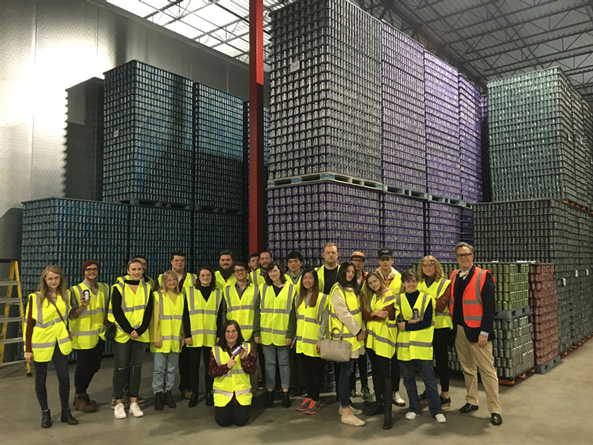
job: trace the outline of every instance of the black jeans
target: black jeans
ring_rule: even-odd
[[[304,376],[305,386],[308,397],[315,401],[319,401],[319,397],[321,390],[325,361],[319,357],[312,357],[301,353],[297,355],[299,360],[302,365]]]
[[[61,409],[65,410],[69,408],[69,395],[70,385],[68,369],[68,356],[64,355],[60,350],[56,342],[52,358],[59,384],[59,392],[61,404]],[[34,361],[35,375],[35,391],[42,411],[48,410],[46,382],[49,362],[40,362]]]
[[[392,359],[377,355],[374,350],[366,348],[366,350],[371,361],[372,367],[372,378],[375,392],[376,402],[379,403],[386,403],[391,407],[392,380],[391,376],[392,366]]]
[[[197,396],[199,387],[199,371],[201,359],[203,358],[205,379],[205,386],[207,394],[212,392],[213,380],[208,374],[210,356],[212,348],[204,346],[202,347],[185,347],[188,352],[189,360],[189,381],[191,390],[195,396]]]
[[[450,374],[448,360],[448,348],[451,343],[453,336],[453,330],[448,328],[434,329],[433,347],[436,363],[436,370],[439,376],[441,387],[441,391],[448,392],[449,388]]]
[[[215,407],[215,420],[218,425],[222,427],[225,427],[233,425],[242,426],[248,422],[249,418],[250,405],[245,406],[241,405],[233,398],[225,407]]]
[[[398,392],[400,388],[400,368],[399,363],[397,359],[397,354],[396,352],[391,360],[391,371],[392,389],[394,392]]]
[[[92,379],[96,373],[100,368],[102,358],[105,344],[104,340],[100,339],[94,348],[76,350],[77,354],[77,364],[74,376],[75,391],[77,395],[83,395],[86,393]]]
[[[366,353],[363,355],[359,356],[357,360],[354,362],[353,371],[350,377],[350,389],[353,390],[356,388],[356,369],[358,365],[360,379],[362,388],[368,387],[368,376],[367,357]]]
[[[122,399],[124,386],[128,383],[128,374],[129,380],[130,397],[138,397],[141,378],[141,371],[143,358],[147,347],[147,343],[131,340],[125,343],[114,342],[113,349],[115,360],[115,366],[113,378],[114,399]]]
[[[191,376],[190,365],[190,353],[189,349],[196,349],[194,348],[188,348],[185,344],[180,353],[178,366],[180,377],[179,390],[182,392],[191,388]]]

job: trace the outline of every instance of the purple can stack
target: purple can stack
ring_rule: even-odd
[[[441,261],[455,261],[454,248],[457,243],[462,240],[462,208],[454,206],[436,203],[428,203],[426,214],[426,234],[428,254],[432,255]]]
[[[477,203],[482,201],[482,162],[481,143],[482,99],[479,92],[468,80],[459,75],[459,114],[460,150],[461,199],[469,203]]]

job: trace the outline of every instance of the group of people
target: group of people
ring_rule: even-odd
[[[147,258],[135,256],[127,265],[127,273],[111,286],[99,282],[100,264],[90,259],[81,266],[83,281],[67,290],[64,274],[57,266],[49,266],[42,272],[38,291],[29,296],[25,337],[26,360],[35,364],[35,390],[42,410],[42,428],[52,426],[46,388],[48,362],[52,359],[58,376],[62,423],[77,424],[69,408],[68,356],[74,348],[76,355],[74,408],[83,412],[96,412],[98,404],[89,397],[87,390],[101,363],[106,339],[114,342],[113,405],[115,418],[142,417],[140,387],[142,364],[148,344],[154,359],[152,384],[155,410],[177,407],[172,393],[178,369],[180,377],[179,388],[189,407],[197,406],[200,368],[203,361],[207,406],[214,406],[215,420],[220,426],[246,425],[254,391],[258,388],[258,369],[263,371],[265,408],[273,406],[278,375],[282,407],[290,408],[291,359],[295,354],[302,369],[305,393],[296,410],[312,416],[322,409],[320,397],[327,362],[322,358],[327,339],[338,338],[350,344],[349,360],[333,363],[341,423],[357,426],[365,425],[361,411],[351,405],[353,367],[360,366],[364,398],[371,397],[365,377],[367,353],[371,363],[375,402],[365,415],[383,415],[383,429],[393,428],[392,405],[406,406],[399,393],[400,369],[410,405],[404,418],[412,420],[419,416],[424,404],[438,423],[447,422],[442,409],[450,406],[449,388],[448,347],[454,340],[467,387],[466,404],[459,409],[462,414],[477,410],[477,369],[485,387],[492,424],[500,425],[502,421],[492,349],[494,308],[494,281],[489,272],[473,266],[473,247],[461,242],[454,248],[460,267],[447,280],[437,259],[429,255],[421,260],[417,271],[410,269],[400,273],[393,268],[393,252],[387,248],[379,251],[379,268],[365,273],[365,253],[353,252],[349,260],[338,264],[339,252],[334,242],[324,245],[322,267],[303,269],[303,255],[293,250],[286,259],[288,271],[266,251],[251,255],[247,264],[236,260],[230,251],[221,252],[218,271],[204,265],[196,274],[186,272],[185,254],[179,250],[170,254],[171,269],[160,275],[156,281],[147,276]],[[424,380],[425,392],[418,394],[415,377],[416,368]],[[433,356],[442,387],[439,395],[433,367]],[[129,401],[128,414],[123,401]]]

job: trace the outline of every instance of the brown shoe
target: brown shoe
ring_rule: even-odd
[[[96,404],[93,406],[90,402],[90,398],[89,400],[88,395],[85,394],[84,396],[80,396],[76,395],[75,396],[73,403],[75,409],[82,412],[87,413],[93,412],[97,410]]]
[[[191,389],[186,389],[182,391],[182,395],[185,400],[187,400],[191,399],[193,392],[192,393]]]

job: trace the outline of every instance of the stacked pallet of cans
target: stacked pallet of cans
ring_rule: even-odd
[[[300,0],[272,13],[271,40],[272,49],[270,93],[270,103],[272,119],[270,133],[270,178],[275,179],[312,173],[331,172],[381,182],[381,111],[380,22],[350,3],[338,0],[310,1]]]
[[[424,49],[420,44],[388,25],[384,23],[381,28],[382,79],[383,141],[382,145],[383,167],[383,182],[387,185],[421,192],[426,190],[426,129],[424,95]]]
[[[243,231],[243,221],[241,215],[216,212],[194,212],[193,245],[194,264],[198,267],[205,266],[215,267],[218,263],[220,252],[224,250],[230,250],[235,256],[236,260],[245,260],[245,249]]]
[[[481,95],[477,89],[466,79],[460,75],[459,80],[459,127],[460,153],[461,199],[466,202],[475,203],[482,201],[482,180],[481,125]]]
[[[532,325],[529,319],[528,293],[529,289],[529,265],[513,263],[476,263],[476,266],[490,271],[495,281],[495,298],[496,312],[494,324],[493,354],[498,377],[503,380],[513,380],[534,367],[534,346],[532,336]],[[453,370],[462,371],[454,347],[449,353],[450,365]],[[450,276],[453,270],[458,268],[457,263],[441,263],[446,276]]]
[[[390,194],[383,195],[383,213],[382,217],[383,225],[383,229],[384,245],[390,248],[394,251],[394,266],[399,270],[407,269],[414,263],[420,260],[425,255],[425,234],[424,203],[404,197]]]
[[[587,138],[583,116],[583,101],[558,67],[489,82],[489,120],[490,158],[493,200],[502,201],[521,199],[554,198],[564,199],[591,208],[591,175],[589,171],[591,160],[591,140]]]
[[[316,183],[273,188],[268,191],[269,247],[275,258],[285,258],[291,250],[300,250],[306,264],[312,266],[319,266],[323,246],[330,240],[336,243],[340,251],[347,257],[352,251],[363,250],[367,256],[367,263],[376,264],[378,250],[382,247],[381,243],[382,237],[379,221],[381,217],[380,206],[381,192],[369,188],[331,182],[318,182]]]
[[[63,269],[68,285],[75,285],[83,280],[80,270],[82,263],[90,259],[98,261],[101,269],[99,278],[101,282],[113,283],[125,270],[128,253],[128,228],[129,206],[121,204],[102,202],[52,198],[27,202],[23,203],[23,222],[21,276],[23,294],[27,294],[36,290],[39,284],[39,278],[44,268],[52,263]]]
[[[143,201],[190,205],[192,196],[192,182],[187,178],[192,178],[193,153],[192,108],[193,86],[190,80],[137,61],[131,61],[105,73],[104,130],[104,156],[103,199],[110,201]]]
[[[454,248],[456,244],[462,240],[462,209],[459,207],[431,202],[426,204],[426,242],[428,253],[441,261],[455,261],[455,256]]]
[[[459,109],[459,83],[457,70],[430,53],[425,52],[424,57],[426,128],[427,174],[428,193],[455,199],[461,199],[461,185],[459,179],[459,168],[460,164],[459,151],[460,144],[459,133],[460,118]]]
[[[538,366],[543,366],[555,360],[559,355],[559,349],[558,340],[559,336],[558,311],[558,297],[556,289],[556,282],[554,278],[554,264],[533,264],[530,266],[529,281],[530,285],[529,298],[529,303],[531,310],[530,318],[534,328],[533,334],[535,357],[535,364]]]

